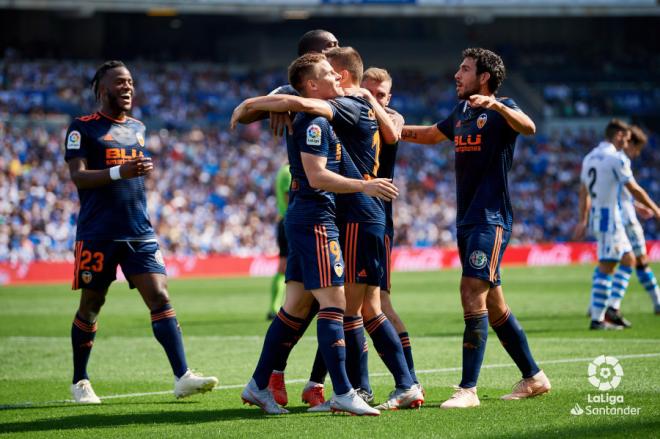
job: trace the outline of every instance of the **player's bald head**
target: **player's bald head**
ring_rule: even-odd
[[[339,45],[337,38],[330,32],[322,29],[317,29],[306,32],[298,42],[298,57],[308,53],[322,53],[326,50]]]

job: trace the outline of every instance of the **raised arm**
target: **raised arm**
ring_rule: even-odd
[[[297,96],[285,95],[270,95],[246,99],[234,109],[230,124],[230,128],[234,129],[236,125],[244,120],[250,120],[259,112],[275,112],[280,113],[289,111],[296,112],[303,112],[324,117],[331,121],[333,114],[332,109],[326,101],[318,99],[305,98]]]
[[[533,135],[536,131],[535,125],[531,118],[519,109],[514,109],[503,104],[492,96],[476,95],[472,95],[469,99],[470,106],[490,109],[496,111],[503,116],[512,129],[521,134],[526,135]]]
[[[436,125],[426,126],[422,126],[404,125],[401,134],[401,140],[412,143],[423,144],[436,144],[448,139],[438,128]]]
[[[398,190],[391,180],[380,178],[369,180],[355,179],[347,178],[341,175],[331,171],[326,168],[327,158],[308,153],[302,152],[301,155],[303,167],[310,185],[314,188],[336,193],[350,193],[363,192],[368,195],[380,198],[386,201],[390,201],[394,199],[398,196]]]

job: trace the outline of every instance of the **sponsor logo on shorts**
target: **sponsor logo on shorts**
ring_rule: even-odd
[[[488,114],[484,113],[480,115],[477,120],[477,127],[480,129],[482,129],[485,125],[487,121],[487,115]]]
[[[81,143],[81,135],[79,131],[74,130],[69,133],[69,134],[67,138],[67,143],[66,145],[67,149],[80,149]]]
[[[162,266],[164,267],[165,265],[163,256],[161,250],[156,250],[155,254],[154,252],[154,257],[157,263]]]
[[[87,271],[83,271],[81,274],[81,278],[82,280],[85,284],[89,284],[92,280],[93,276],[91,272]]]
[[[487,263],[487,257],[484,252],[480,250],[476,250],[471,254],[469,258],[469,262],[472,267],[476,269],[481,269],[485,267]]]
[[[342,264],[343,263],[337,262],[334,265],[334,270],[337,276],[340,277],[342,276],[344,272],[344,268]]]
[[[307,129],[306,134],[306,145],[319,146],[321,145],[322,133],[321,127],[315,124],[311,124]]]

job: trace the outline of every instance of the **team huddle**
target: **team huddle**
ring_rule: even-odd
[[[345,412],[357,415],[380,415],[380,411],[419,408],[425,401],[425,392],[416,375],[409,334],[390,300],[391,247],[394,239],[393,204],[399,193],[393,181],[398,141],[433,145],[449,139],[454,142],[457,198],[457,237],[462,270],[460,293],[465,325],[462,347],[462,377],[452,396],[440,406],[447,409],[480,406],[477,385],[490,325],[521,374],[521,380],[501,399],[516,400],[538,396],[551,390],[550,381],[534,360],[523,329],[505,301],[499,265],[512,232],[513,216],[507,180],[517,136],[535,133],[535,123],[510,99],[495,96],[506,74],[502,58],[487,49],[465,49],[455,79],[459,102],[447,119],[430,126],[405,125],[404,117],[389,107],[393,79],[385,69],[365,68],[357,49],[341,47],[333,34],[317,29],[300,38],[297,57],[288,67],[288,83],[269,94],[244,100],[232,113],[231,127],[269,118],[274,133],[285,133],[291,181],[281,232],[288,243],[280,269],[286,282],[284,304],[272,317],[257,364],[240,398],[270,414],[285,414],[288,401],[284,375],[290,353],[316,316],[318,348],[302,398],[312,412]],[[92,84],[102,108],[99,112],[74,120],[65,140],[66,159],[81,199],[73,289],[82,289],[80,305],[72,327],[74,370],[72,391],[75,402],[100,403],[87,376],[87,365],[96,332],[96,320],[119,264],[132,288],[137,288],[151,313],[153,333],[166,352],[175,377],[175,396],[183,397],[212,390],[219,380],[192,373],[186,363],[181,332],[167,292],[164,262],[146,211],[144,179],[154,168],[145,147],[144,124],[129,117],[134,89],[131,74],[123,63],[110,60],[99,69]],[[591,169],[583,173],[583,208],[582,223],[600,224],[599,253],[601,264],[595,273],[591,309],[594,330],[605,326],[606,302],[618,297],[612,291],[612,275],[619,259],[622,264],[614,277],[621,284],[635,262],[621,257],[630,253],[620,242],[622,222],[617,208],[605,214],[604,195],[593,190],[612,174],[598,169],[590,184]],[[368,350],[365,329],[395,382],[392,392],[378,406],[369,381]],[[625,184],[631,194],[659,218],[660,210],[631,178],[628,160],[614,172],[618,184]],[[655,296],[655,306],[658,311],[657,283],[638,249],[643,247],[643,234],[635,241],[638,254],[638,274]],[[620,319],[620,301],[611,300],[610,320]],[[325,395],[325,375],[329,374],[334,394]],[[628,139],[631,130],[626,126],[615,132]]]

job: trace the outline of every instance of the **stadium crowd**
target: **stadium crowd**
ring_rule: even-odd
[[[147,121],[147,146],[155,160],[155,171],[147,180],[150,215],[165,255],[228,253],[239,255],[276,254],[275,225],[277,217],[273,187],[276,171],[287,155],[282,139],[273,138],[265,124],[254,124],[231,133],[225,123],[233,107],[244,98],[268,91],[284,81],[280,73],[232,73],[212,65],[175,66],[143,63],[132,69],[137,91],[133,116]],[[67,63],[42,61],[3,63],[0,74],[0,261],[22,262],[72,258],[78,204],[76,191],[63,158],[63,144],[66,122],[44,123],[50,115],[77,115],[89,113],[95,106],[87,81],[95,69],[94,63]],[[575,223],[580,165],[583,156],[600,141],[601,133],[584,130],[576,132],[560,132],[520,139],[510,177],[515,222],[512,243],[525,243],[569,240]],[[401,144],[394,178],[401,195],[395,203],[396,246],[446,246],[455,243],[455,208],[453,149],[446,143],[436,147]],[[414,122],[438,120],[446,116],[456,101],[452,83],[446,78],[395,75],[393,107]],[[652,134],[649,146],[633,166],[636,177],[657,201],[660,197],[660,184],[653,172],[660,168],[659,136]],[[652,221],[646,227],[647,239],[659,239],[660,232]],[[14,123],[17,115],[24,116],[21,123]]]

